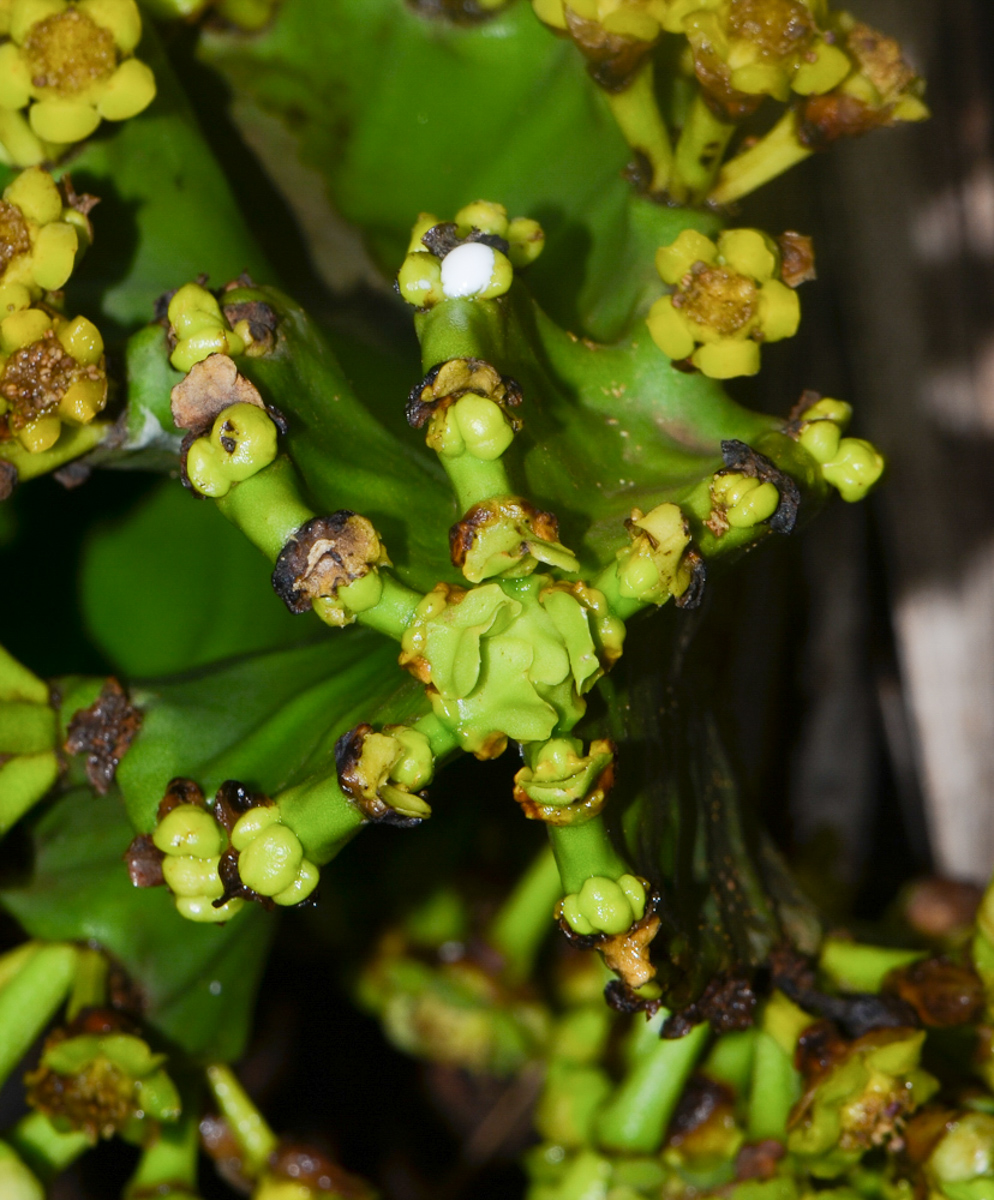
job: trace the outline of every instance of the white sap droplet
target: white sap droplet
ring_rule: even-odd
[[[444,294],[449,298],[467,297],[477,295],[489,286],[495,267],[495,256],[492,248],[482,243],[472,242],[457,247],[444,257],[441,267],[441,281]]]

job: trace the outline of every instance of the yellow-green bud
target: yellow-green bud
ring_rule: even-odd
[[[183,804],[175,807],[160,821],[153,834],[153,841],[156,847],[168,856],[190,855],[196,858],[209,859],[218,857],[225,847],[225,835],[210,813],[196,805]]]
[[[441,277],[442,263],[437,257],[423,250],[410,252],[406,257],[398,275],[398,288],[404,300],[415,307],[423,309],[431,307],[445,299]]]
[[[186,919],[198,923],[223,923],[232,919],[244,905],[242,898],[232,898],[220,907],[214,907],[211,898],[200,896],[198,897],[178,897],[175,902],[176,908],[180,915]]]
[[[625,932],[644,915],[646,900],[644,886],[636,877],[625,874],[618,881],[598,876],[588,878],[577,893],[565,897],[563,903],[563,916],[574,931],[583,935],[598,933],[616,935]]]
[[[218,497],[226,495],[232,485],[251,477],[273,462],[277,453],[277,430],[275,424],[263,409],[254,404],[238,403],[224,410],[215,420],[210,435],[195,440],[188,450],[186,462],[187,476],[193,489],[204,495]]]
[[[837,488],[842,498],[848,502],[854,502],[862,499],[879,479],[884,470],[885,460],[867,440],[851,438],[842,438],[836,457],[821,466],[824,479]]]
[[[509,226],[507,210],[504,206],[498,203],[483,200],[479,200],[465,206],[456,213],[455,220],[457,236],[466,237],[475,228],[482,232],[504,238],[507,234]]]
[[[263,896],[272,896],[284,891],[293,884],[303,860],[303,850],[298,837],[290,828],[281,824],[272,824],[251,841],[240,853],[238,863],[239,874],[244,885]]]
[[[467,242],[450,251],[441,262],[441,287],[446,298],[470,298],[493,299],[507,292],[513,280],[513,268],[509,259],[501,252],[481,242]]]
[[[280,809],[274,805],[259,805],[242,814],[232,828],[230,838],[232,846],[239,851],[243,850],[266,829],[272,825],[281,823]]]
[[[219,857],[205,858],[197,858],[186,855],[168,857],[163,861],[162,868],[164,879],[171,892],[177,897],[205,897],[211,900],[218,898],[223,894],[223,884],[218,873]]]

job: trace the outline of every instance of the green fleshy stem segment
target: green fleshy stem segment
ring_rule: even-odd
[[[134,1195],[150,1196],[169,1185],[170,1190],[163,1193],[171,1200],[178,1200],[185,1190],[193,1197],[197,1189],[197,1167],[199,1144],[197,1105],[188,1097],[184,1097],[184,1115],[180,1120],[162,1125],[157,1136],[144,1150],[137,1167],[124,1192],[124,1200],[130,1200]]]
[[[21,969],[0,989],[0,1083],[5,1081],[70,992],[75,976],[78,954],[72,945],[54,943],[42,946],[21,965]]]
[[[504,957],[504,973],[512,982],[529,978],[534,960],[541,942],[548,933],[555,906],[561,895],[560,874],[551,847],[545,847],[519,881],[490,924],[487,941]]]
[[[53,787],[59,776],[59,763],[54,751],[41,754],[17,756],[6,761],[0,768],[0,836],[4,835],[23,816]]]
[[[733,158],[722,167],[715,186],[710,193],[709,200],[714,205],[726,205],[735,202],[811,156],[813,151],[802,143],[798,135],[796,117],[793,110],[788,110],[771,130],[754,145]]]
[[[906,966],[927,956],[926,952],[919,950],[897,949],[855,943],[829,937],[823,943],[819,959],[819,969],[834,987],[845,992],[879,992],[886,976],[893,969]]]
[[[321,867],[338,854],[359,831],[365,823],[365,818],[357,806],[342,791],[334,774],[305,781],[280,793],[274,799],[279,806],[283,822],[295,832],[308,859]]]
[[[92,1146],[86,1133],[79,1131],[62,1132],[56,1129],[49,1118],[40,1112],[32,1112],[22,1118],[7,1136],[10,1142],[24,1161],[43,1181],[48,1182],[65,1170]]]
[[[281,456],[258,473],[232,487],[227,493],[216,500],[219,510],[274,564],[282,549],[299,528],[316,515],[303,500],[300,477],[289,458]],[[398,640],[409,623],[422,597],[383,571],[375,576],[383,583],[376,603],[356,614],[358,621]],[[368,577],[340,590],[340,596],[348,603],[349,587],[357,589]]]
[[[511,493],[512,489],[501,458],[513,441],[514,432],[497,403],[486,397],[469,394],[462,397],[431,422],[427,439],[429,446],[436,451],[455,491],[460,508],[464,512],[477,503]]]
[[[243,1156],[243,1169],[250,1178],[256,1176],[266,1166],[269,1156],[277,1148],[277,1138],[230,1068],[222,1064],[215,1064],[207,1067],[206,1074],[208,1085],[221,1114],[229,1125]]]
[[[0,459],[10,462],[18,471],[18,481],[22,483],[39,476],[50,473],[96,448],[112,430],[114,424],[107,421],[93,421],[86,425],[73,427],[64,424],[59,438],[50,449],[34,453],[27,451],[19,442],[13,441],[4,444],[0,451]]]
[[[652,1045],[642,1047],[624,1079],[597,1119],[596,1128],[599,1144],[607,1149],[635,1154],[652,1154],[657,1152],[684,1087],[708,1040],[709,1028],[706,1023],[694,1027],[684,1038],[670,1040],[657,1037]],[[661,1009],[649,1024],[655,1034],[668,1013]]]
[[[499,459],[488,461],[476,458],[467,453],[455,458],[439,455],[456,496],[458,506],[462,512],[467,512],[474,505],[493,498],[510,494],[513,490],[510,484],[505,466]]]
[[[602,816],[598,815],[582,824],[547,827],[564,894],[579,893],[587,879],[602,877],[616,880],[630,873],[630,869],[613,845]]]
[[[757,1141],[770,1138],[784,1141],[791,1109],[800,1097],[802,1088],[801,1076],[792,1063],[799,1035],[812,1021],[811,1017],[779,992],[775,992],[765,1007],[760,1029],[756,1031],[753,1049],[747,1116],[747,1129],[750,1140]]]
[[[301,481],[290,459],[281,455],[271,464],[255,475],[238,484],[216,500],[219,509],[271,562],[275,562],[284,546],[298,529],[316,515],[303,500]]]
[[[5,1143],[0,1142],[0,1194],[7,1200],[45,1200],[44,1190],[40,1182],[25,1163],[20,1159],[15,1150]]]
[[[605,93],[607,101],[625,139],[632,149],[645,155],[652,167],[652,177],[648,188],[653,193],[663,193],[669,190],[673,174],[674,158],[671,139],[655,99],[653,69],[651,59],[646,59],[627,89],[616,93]]]
[[[108,961],[100,951],[88,948],[79,950],[75,977],[71,994],[67,1008],[67,1019],[71,1022],[83,1009],[102,1006],[106,1003],[107,991]]]
[[[693,101],[675,150],[674,177],[671,194],[683,191],[693,203],[705,198],[710,189],[720,166],[724,151],[736,127],[733,123],[721,121],[712,111],[698,90]]]

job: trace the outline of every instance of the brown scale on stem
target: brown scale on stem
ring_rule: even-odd
[[[86,754],[86,776],[98,794],[103,795],[109,790],[118,766],[141,727],[142,719],[139,710],[130,703],[126,692],[115,678],[109,678],[105,684],[97,700],[89,707],[74,714],[69,726],[65,749],[71,755]]]
[[[369,520],[349,510],[341,510],[327,517],[315,517],[301,526],[281,550],[272,577],[272,586],[291,612],[300,613],[308,610],[315,599],[336,596],[338,589],[364,577],[378,565],[389,565],[389,559],[376,531]]]
[[[435,365],[410,392],[406,406],[406,417],[412,428],[421,428],[428,420],[466,394],[475,394],[491,400],[498,404],[516,432],[521,426],[521,419],[511,411],[522,403],[521,388],[513,378],[501,375],[485,360],[474,358],[457,358]]]

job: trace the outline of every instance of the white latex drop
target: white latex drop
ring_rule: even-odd
[[[477,295],[489,286],[495,267],[494,249],[482,243],[472,242],[457,247],[447,254],[441,264],[441,281],[444,294],[449,298],[467,297]]]

